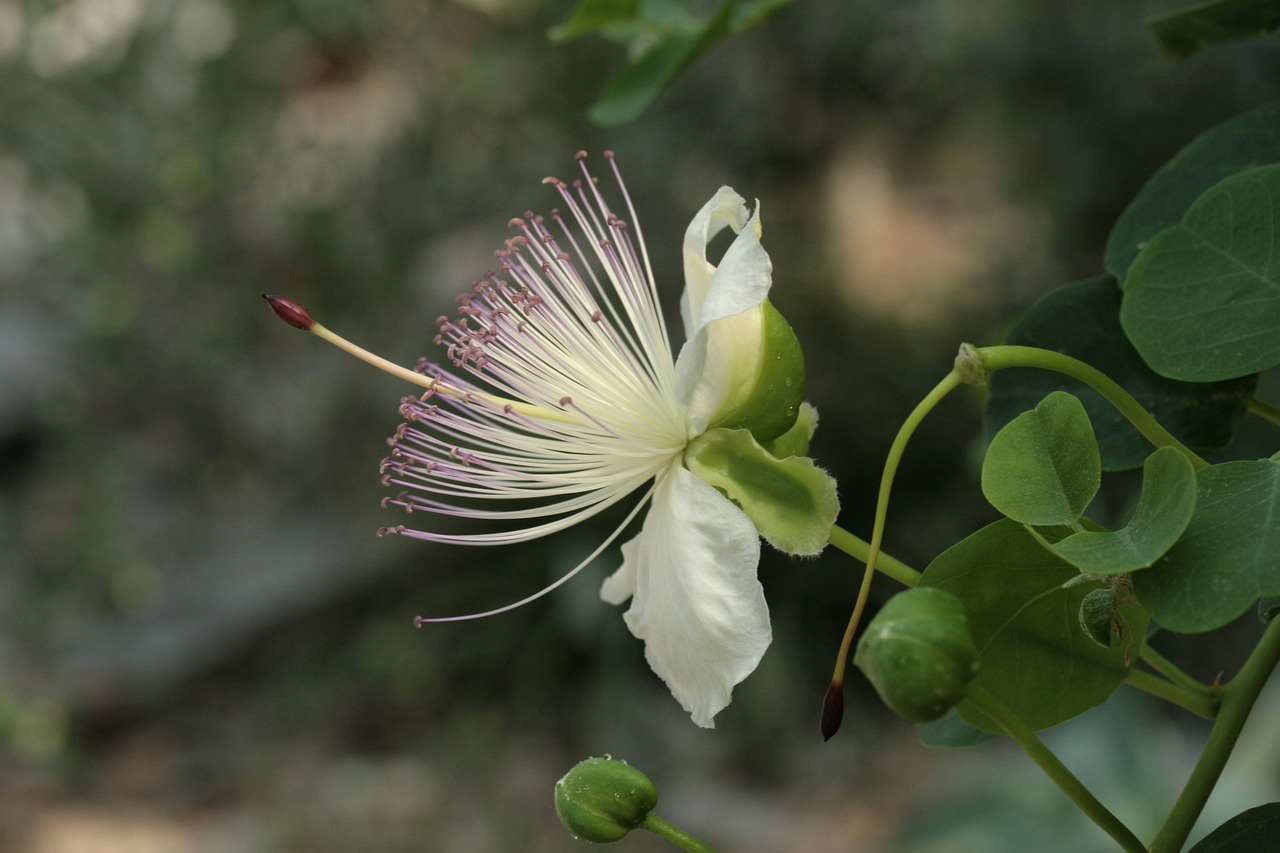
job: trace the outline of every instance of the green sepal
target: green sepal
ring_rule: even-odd
[[[762,446],[773,456],[779,459],[795,456],[807,456],[812,438],[818,425],[819,416],[816,408],[806,402],[801,404],[798,416],[791,429],[771,441],[763,442]]]
[[[684,459],[686,467],[699,478],[720,490],[743,510],[755,525],[761,536],[775,548],[792,555],[811,556],[820,553],[826,545],[839,510],[836,481],[807,457],[793,456],[780,460],[764,449],[747,429],[711,429],[696,438],[686,448]]]
[[[799,342],[787,321],[769,301],[765,300],[755,311],[760,311],[758,352],[760,356],[755,375],[743,384],[739,392],[725,404],[709,427],[730,429],[747,428],[759,442],[769,442],[788,432],[796,423],[805,391],[805,368],[803,354]]]

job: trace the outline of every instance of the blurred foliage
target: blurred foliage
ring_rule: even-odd
[[[1183,8],[1148,19],[1147,24],[1166,54],[1175,59],[1182,59],[1210,45],[1257,36],[1265,36],[1280,27],[1280,10],[1270,0],[1216,0]]]
[[[0,745],[0,847],[28,852],[80,830],[102,851],[113,838],[222,839],[230,850],[417,850],[565,850],[550,785],[574,759],[610,751],[664,780],[664,815],[727,848],[839,850],[882,843],[934,777],[934,756],[880,730],[885,719],[866,683],[855,683],[843,738],[818,744],[816,713],[857,579],[838,554],[803,562],[768,554],[760,572],[774,617],[775,644],[710,734],[694,730],[644,663],[642,648],[597,593],[615,554],[550,598],[498,619],[413,632],[412,615],[469,612],[518,599],[577,563],[612,520],[521,549],[445,549],[372,537],[387,521],[376,471],[403,387],[279,324],[257,297],[264,290],[295,296],[330,327],[400,363],[429,354],[435,319],[489,262],[509,216],[553,203],[541,177],[571,168],[574,150],[616,149],[670,307],[680,290],[679,240],[690,215],[724,182],[761,201],[777,302],[807,351],[810,397],[822,413],[812,452],[840,481],[845,525],[865,536],[882,455],[907,410],[947,370],[959,340],[993,341],[1013,311],[1060,283],[1092,274],[1107,230],[1140,184],[1195,132],[1275,96],[1280,57],[1265,41],[1204,52],[1178,65],[1165,62],[1127,4],[1003,2],[797,3],[706,53],[624,130],[594,127],[584,114],[617,64],[612,48],[586,40],[549,48],[545,33],[573,10],[530,0],[74,0],[0,3]],[[980,398],[947,403],[915,441],[900,473],[887,549],[918,566],[987,520],[965,446],[977,439]],[[1231,663],[1226,653],[1185,665],[1206,677]],[[1011,795],[962,782],[997,810]],[[934,843],[966,827],[934,817]]]
[[[561,43],[593,34],[600,34],[617,41],[629,43],[629,66],[606,83],[603,91],[589,112],[592,120],[601,125],[618,125],[634,119],[648,107],[659,94],[704,53],[726,37],[761,23],[776,9],[790,4],[794,0],[721,0],[712,8],[700,15],[690,8],[692,4],[675,0],[579,0],[578,5],[564,22],[549,31],[552,42]]]

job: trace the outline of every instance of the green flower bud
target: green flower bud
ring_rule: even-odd
[[[871,682],[885,703],[898,714],[911,722],[927,722],[939,718],[960,701],[978,669],[978,654],[963,605],[955,595],[939,588],[922,586],[904,591],[890,599],[868,626],[858,644],[854,661]]]
[[[1105,648],[1109,648],[1117,637],[1113,632],[1116,604],[1116,594],[1113,588],[1108,587],[1091,590],[1081,601],[1079,612],[1079,619],[1082,629],[1094,642]]]
[[[657,804],[658,796],[655,786],[644,773],[622,761],[605,757],[588,759],[579,763],[556,783],[555,794],[556,811],[562,823],[576,838],[593,842],[610,842],[619,840],[633,830],[640,827]]]

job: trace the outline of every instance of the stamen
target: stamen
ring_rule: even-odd
[[[499,407],[511,406],[513,410],[537,418],[568,423],[577,423],[562,412],[481,392],[460,389],[441,384],[438,377],[428,377],[376,355],[338,335],[317,322],[305,308],[293,300],[284,297],[262,294],[277,316],[290,325],[309,332],[343,350],[359,359],[392,375],[435,392],[464,400],[483,399]]]
[[[610,546],[643,508],[647,506],[657,484],[654,484],[611,534],[579,564],[557,580],[540,590],[516,602],[487,611],[450,617],[430,617],[416,616],[413,621],[415,628],[421,628],[423,624],[465,621],[485,618],[514,610],[532,602],[550,593],[569,581],[595,560],[604,550]]]

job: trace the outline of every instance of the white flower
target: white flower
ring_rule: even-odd
[[[400,526],[382,530],[439,542],[470,544],[518,543],[565,529],[644,489],[640,503],[590,557],[556,583],[523,601],[472,618],[512,609],[562,584],[609,546],[646,504],[649,509],[639,534],[622,546],[623,564],[603,585],[602,597],[614,605],[631,600],[624,621],[645,644],[646,659],[697,724],[708,727],[730,701],[732,688],[754,670],[772,639],[767,608],[757,573],[761,535],[741,508],[683,466],[686,445],[740,406],[762,364],[762,308],[771,284],[771,263],[760,243],[759,209],[752,213],[738,194],[724,187],[696,214],[684,237],[686,288],[680,305],[687,341],[674,359],[642,235],[612,156],[605,154],[624,200],[627,223],[611,209],[588,171],[571,185],[549,178],[564,200],[565,213],[511,220],[517,233],[497,255],[502,263],[463,295],[457,318],[440,318],[438,342],[446,345],[451,366],[418,365],[430,388],[421,398],[405,398],[401,411],[408,421],[393,436],[391,456],[383,462],[384,482],[405,489],[387,502],[411,511],[501,522],[503,529],[481,533],[451,533]],[[707,244],[727,227],[737,234],[718,266],[707,261]]]

